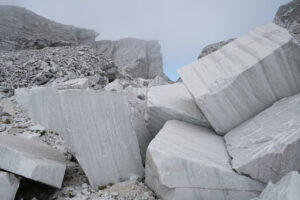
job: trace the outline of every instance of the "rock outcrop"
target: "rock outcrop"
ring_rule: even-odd
[[[15,198],[16,193],[19,187],[19,179],[17,178],[12,174],[6,172],[0,171],[0,199],[3,200],[14,200]]]
[[[92,44],[95,40],[98,35],[95,31],[86,29],[78,28],[71,26],[60,24],[53,21],[49,20],[30,11],[24,8],[15,6],[1,5],[0,8],[0,50],[14,50],[21,49],[38,48],[36,49],[42,48],[45,46],[55,47],[60,46],[66,46],[82,44]]]
[[[199,59],[208,55],[218,50],[229,43],[235,39],[230,39],[226,41],[222,41],[215,43],[211,44],[203,48],[201,53],[198,57],[198,59]]]
[[[66,167],[65,160],[63,154],[56,150],[44,144],[18,136],[12,136],[8,135],[0,134],[0,169],[1,169],[20,175],[29,179],[43,183],[57,188],[61,187]]]
[[[163,128],[151,142],[147,150],[146,165],[146,182],[163,200],[176,200],[187,199],[191,200],[202,199],[225,200],[247,200],[259,195],[264,186],[262,183],[253,180],[247,177],[236,174],[232,169],[230,165],[230,158],[226,151],[225,144],[222,137],[217,135],[211,130],[203,127],[197,126],[184,122],[174,120],[166,123]]]
[[[121,93],[90,90],[57,90],[53,88],[33,88],[32,90],[26,89],[18,89],[16,93],[17,101],[29,111],[30,116],[40,124],[51,130],[61,134],[64,139],[69,146],[72,153],[76,158],[80,164],[88,178],[91,185],[95,187],[117,182],[128,179],[133,173],[142,176],[144,172],[141,159],[137,138],[131,124],[127,100],[125,95]]]
[[[198,106],[217,133],[223,135],[232,129],[269,106],[281,98],[296,94],[300,91],[300,72],[299,68],[300,60],[300,47],[295,41],[288,31],[272,23],[257,28],[245,35],[237,39],[215,52],[194,62],[191,64],[178,70],[178,72],[184,83],[194,98]]]

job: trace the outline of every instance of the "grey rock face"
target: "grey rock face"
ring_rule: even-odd
[[[284,176],[280,181],[275,184],[269,183],[268,185],[263,191],[259,198],[253,199],[254,200],[293,200],[300,199],[300,176],[298,172],[294,171],[293,171]]]
[[[133,38],[127,38],[116,41],[104,40],[95,42],[95,46],[98,52],[102,53],[111,58],[123,73],[127,73],[133,77],[149,78],[153,78],[158,75],[165,77],[162,66],[162,56],[160,50],[160,44],[156,41],[149,41],[141,40]]]
[[[2,169],[42,183],[58,188],[60,188],[63,180],[66,167],[65,160],[63,154],[56,150],[46,145],[36,141],[23,138],[24,137],[5,135],[7,134],[0,134],[0,169]]]
[[[16,92],[16,100],[27,109],[32,119],[49,129],[61,134],[65,141],[70,147],[71,152],[77,159],[88,178],[91,185],[95,187],[113,182],[118,182],[129,178],[133,173],[142,176],[144,172],[142,165],[137,138],[132,127],[126,96],[122,93],[90,90],[57,90],[53,88],[33,88],[32,90],[24,89],[18,89]]]
[[[185,199],[194,200],[198,199],[213,200],[247,200],[257,196],[264,187],[264,185],[247,177],[237,174],[232,170],[229,162],[230,159],[227,153],[222,136],[218,136],[211,130],[206,128],[175,120],[167,121],[163,128],[151,142],[147,150],[146,165],[146,184],[158,194],[158,196],[165,200],[178,200]]]
[[[229,43],[235,39],[230,39],[226,41],[222,41],[215,43],[211,44],[203,48],[201,53],[198,57],[198,59],[199,59],[208,55],[218,50]]]
[[[95,31],[86,29],[78,28],[71,26],[60,24],[40,16],[24,8],[13,6],[1,5],[0,8],[0,50],[12,50],[34,48],[40,48],[43,46],[60,46],[84,44],[93,43],[98,34]]]
[[[0,199],[3,200],[14,200],[15,198],[16,193],[19,187],[19,179],[17,178],[12,174],[6,172],[0,171]]]
[[[295,170],[300,170],[300,95],[299,94],[292,97],[285,98],[276,103],[256,116],[237,127],[226,134],[225,139],[228,151],[232,158],[232,167],[242,174],[246,174],[257,180],[265,182],[271,181],[275,182],[289,172]]]
[[[288,31],[274,24],[271,23],[257,28],[245,35],[233,41],[219,50],[185,67],[177,70],[184,83],[194,98],[198,106],[217,133],[224,134],[272,104],[279,99],[296,94],[300,91],[300,72],[299,68],[300,58],[300,47],[294,40]]]
[[[163,126],[167,120],[178,120],[200,125],[208,127],[210,126],[206,119],[197,107],[192,97],[189,93],[185,87],[183,83],[174,83],[174,84],[159,86],[151,87],[148,92],[147,107],[148,123],[148,127],[151,134],[155,136]]]
[[[274,19],[274,23],[278,24],[278,25],[283,27],[289,30],[289,31],[295,38],[298,42],[299,44],[300,42],[300,1],[298,0],[299,1],[294,0],[294,1],[280,7],[276,14]]]

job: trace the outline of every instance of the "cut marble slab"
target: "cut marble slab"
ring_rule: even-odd
[[[271,105],[276,101],[282,98],[296,94],[300,91],[300,48],[298,44],[288,32],[288,31],[272,23],[270,23],[257,28],[226,45],[217,51],[194,62],[193,63],[178,70],[178,73],[199,107],[211,125],[217,133],[223,135],[246,120],[252,117]]]
[[[210,200],[247,200],[256,197],[264,189],[264,184],[244,176],[238,174],[233,171],[230,165],[230,159],[227,153],[224,142],[222,137],[217,135],[210,129],[179,121],[172,120],[167,122],[161,130],[151,142],[147,150],[146,163],[146,184],[155,191],[158,196],[164,200],[180,200],[184,199],[195,200],[201,199]]]
[[[19,179],[12,174],[6,172],[0,171],[0,199],[3,200],[14,200],[15,198],[16,193],[19,187]]]
[[[285,98],[277,102],[270,107],[251,119],[248,120],[228,133],[225,137],[228,152],[232,158],[232,167],[240,173],[249,175],[253,178],[266,183],[271,180],[271,181],[276,182],[277,181],[286,174],[291,171],[300,171],[300,93],[291,97]]]
[[[155,136],[163,126],[167,120],[177,120],[184,121],[195,124],[203,126],[209,127],[209,124],[206,119],[198,108],[193,99],[185,87],[183,83],[175,83],[167,85],[156,86],[149,88],[148,94],[147,109],[147,114],[148,118],[147,120],[148,128],[151,134]]]
[[[298,172],[294,171],[293,171],[284,176],[280,181],[275,184],[274,184],[270,182],[266,188],[264,189],[259,198],[252,199],[255,200],[296,200],[300,199],[300,176]]]
[[[13,136],[4,134],[0,134],[0,169],[2,169],[27,178],[32,180],[46,184],[57,188],[61,187],[66,167],[64,155],[60,152],[56,150],[45,144],[18,136]]]
[[[31,89],[18,89],[16,92],[16,100],[28,110],[30,117],[48,129],[52,130],[62,135],[65,141],[83,169],[87,176],[91,185],[95,187],[113,182],[119,182],[129,178],[133,173],[143,177],[144,171],[141,160],[137,138],[131,124],[130,118],[130,114],[126,97],[123,93],[101,91],[89,90],[57,90],[53,88],[35,88]]]

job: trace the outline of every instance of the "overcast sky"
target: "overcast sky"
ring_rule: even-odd
[[[175,70],[195,60],[203,47],[209,44],[238,36],[247,32],[255,27],[272,21],[275,14],[279,6],[290,1],[288,0],[0,0],[0,4],[10,4],[23,6],[43,16],[61,23],[93,29],[100,33],[99,39],[110,39],[114,40],[126,37],[136,37],[142,39],[153,40],[157,40],[161,43],[164,62],[164,71],[171,79],[176,80],[178,76]]]

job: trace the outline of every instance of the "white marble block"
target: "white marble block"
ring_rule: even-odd
[[[69,146],[73,154],[77,159],[87,176],[91,185],[95,186],[104,185],[113,182],[118,182],[129,178],[132,174],[143,175],[144,171],[141,160],[137,137],[132,127],[130,119],[130,114],[126,97],[123,93],[101,91],[89,90],[57,90],[53,88],[33,88],[32,90],[24,89],[17,90],[16,95],[16,100],[29,111],[30,116],[40,124],[51,130],[58,132],[64,139]]]
[[[185,87],[183,83],[175,83],[167,85],[156,86],[149,88],[148,94],[147,107],[147,112],[148,118],[147,120],[148,128],[153,136],[155,136],[163,126],[167,120],[177,120],[184,121],[195,124],[203,126],[209,127],[209,124],[206,119],[198,108],[193,99]]]
[[[19,136],[15,136],[0,134],[0,169],[2,169],[38,182],[40,182],[57,188],[61,187],[66,167],[65,159],[62,153],[56,150],[45,144]]]
[[[12,174],[6,172],[0,171],[0,199],[3,200],[14,200],[15,198],[16,193],[19,187],[19,179],[17,178]]]
[[[285,98],[277,102],[270,107],[226,134],[225,139],[228,151],[232,158],[232,165],[239,173],[246,174],[256,179],[266,183],[269,181],[278,181],[283,176],[293,170],[300,171],[300,94],[291,97]]]
[[[217,51],[194,62],[193,63],[178,70],[178,72],[184,83],[194,98],[198,106],[216,132],[223,135],[246,120],[257,114],[281,98],[297,94],[300,90],[300,47],[288,32],[288,31],[272,23],[270,23],[257,28],[226,45]]]
[[[161,130],[151,142],[147,150],[146,163],[146,184],[155,191],[158,196],[164,200],[181,200],[185,199],[192,200],[247,200],[256,197],[264,189],[264,184],[244,176],[238,174],[233,171],[230,165],[230,159],[225,147],[224,141],[222,137],[217,135],[211,130],[206,128],[175,120],[167,121]]]

